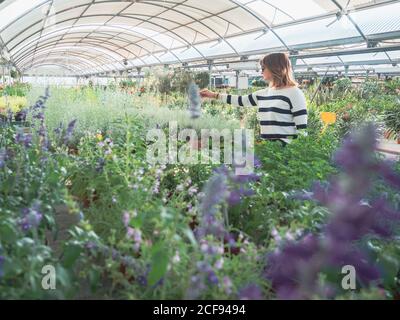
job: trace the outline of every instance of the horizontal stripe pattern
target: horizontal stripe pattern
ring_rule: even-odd
[[[295,123],[294,122],[290,122],[272,121],[260,121],[260,124],[264,126],[275,126],[290,127],[294,127],[295,125]]]
[[[295,112],[294,111],[293,116],[296,117],[303,115],[307,115],[307,110],[303,109],[305,110],[301,110],[297,112]]]
[[[271,107],[269,108],[259,108],[259,112],[273,112],[283,114],[287,114],[292,115],[293,113],[289,110],[281,109],[279,108]]]
[[[261,90],[249,95],[240,96],[236,95],[224,94],[220,94],[220,100],[225,103],[242,107],[258,107],[258,119],[260,124],[261,138],[272,140],[280,140],[284,142],[289,143],[301,133],[304,132],[299,130],[307,129],[308,116],[306,106],[306,101],[303,93],[296,87],[276,90],[268,88]]]
[[[286,97],[287,96],[275,95],[277,96],[273,95],[275,96],[257,96],[257,100],[262,101],[280,100],[286,102],[289,106],[291,111],[293,108],[293,106],[291,101],[290,98]]]
[[[261,134],[261,138],[264,139],[281,139],[296,138],[299,136],[295,134],[291,135],[275,134]]]

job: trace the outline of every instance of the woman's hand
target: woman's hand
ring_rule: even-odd
[[[207,98],[216,99],[218,96],[218,94],[210,91],[207,89],[205,89],[200,91],[200,96],[203,98]]]

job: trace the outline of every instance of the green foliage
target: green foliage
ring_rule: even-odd
[[[124,80],[120,81],[119,86],[124,89],[132,88],[136,88],[137,84],[136,82],[131,79],[127,79],[129,80]]]
[[[10,73],[11,78],[13,79],[17,79],[19,77],[19,73],[15,70],[11,70]]]
[[[184,71],[179,71],[180,79],[165,78],[166,89],[158,89],[166,98],[159,107],[160,96],[145,93],[139,98],[120,91],[116,88],[104,90],[97,88],[53,88],[45,110],[45,123],[50,145],[49,149],[43,148],[36,120],[30,116],[31,125],[21,128],[32,135],[32,146],[26,148],[16,142],[17,126],[8,123],[0,128],[0,259],[0,293],[1,299],[185,299],[193,286],[191,279],[198,274],[198,262],[209,260],[219,282],[215,287],[206,282],[199,299],[237,299],[237,291],[250,283],[259,284],[266,298],[276,298],[269,284],[262,276],[265,254],[277,249],[279,245],[273,235],[276,231],[283,239],[286,235],[319,230],[331,213],[312,201],[301,202],[295,198],[298,191],[309,189],[315,180],[325,181],[337,171],[332,162],[332,155],[345,134],[364,120],[397,113],[396,100],[391,96],[376,96],[367,101],[360,100],[356,93],[349,93],[342,99],[336,99],[322,106],[310,105],[308,137],[301,137],[284,148],[277,142],[256,141],[256,156],[262,164],[256,171],[262,179],[247,185],[255,194],[244,198],[238,205],[227,207],[229,229],[237,238],[235,254],[217,238],[210,236],[200,242],[193,230],[201,217],[199,207],[203,188],[217,166],[209,164],[151,166],[146,160],[148,130],[158,127],[167,132],[169,121],[177,121],[180,128],[194,127],[199,133],[202,128],[219,129],[235,129],[240,127],[239,120],[248,128],[258,129],[257,108],[243,110],[214,101],[205,101],[202,107],[203,115],[193,123],[187,112],[186,81],[193,76]],[[395,275],[399,267],[399,246],[397,242],[371,242],[367,244],[374,248],[378,260],[385,266],[384,292],[387,298],[394,298],[398,286]],[[38,227],[25,232],[21,227],[21,214],[38,203],[43,217]],[[57,272],[57,291],[45,291],[41,289],[42,267],[48,264],[54,266]],[[400,210],[400,196],[381,181],[375,187],[371,195],[387,197]],[[338,122],[321,135],[320,111],[338,112]],[[62,126],[64,134],[68,122],[78,119],[72,142],[67,146],[62,143],[63,135],[53,130]],[[60,207],[80,221],[63,229],[58,220]],[[370,291],[357,292],[342,298],[380,297],[372,287]],[[34,88],[26,95],[32,104],[43,91],[39,88]],[[204,242],[220,249],[211,259],[206,252]],[[232,91],[242,95],[251,91]],[[393,126],[389,116],[387,126]],[[343,117],[348,112],[350,121]],[[52,240],[60,241],[56,247]],[[218,217],[223,210],[218,207]],[[64,238],[58,236],[65,231]]]
[[[158,92],[161,94],[166,94],[171,92],[172,88],[172,78],[170,75],[166,74],[165,75],[161,75],[158,80]]]
[[[342,97],[346,95],[352,87],[352,83],[351,79],[347,78],[343,78],[339,79],[334,82],[333,91],[333,95],[336,97]]]
[[[400,78],[396,78],[389,81],[386,81],[384,84],[385,90],[387,94],[398,95],[400,90]]]
[[[264,87],[264,89],[267,85],[266,81],[262,79],[256,79],[258,80],[253,80],[252,82],[252,86],[255,87],[260,87],[258,88]]]
[[[378,81],[370,79],[367,79],[361,86],[361,90],[360,94],[363,99],[368,99],[378,95],[382,93],[382,89],[381,86]]]
[[[19,83],[14,83],[16,84],[6,86],[2,91],[0,88],[0,95],[15,96],[21,97],[25,97],[31,88],[29,84]]]
[[[392,137],[396,138],[400,138],[400,101],[399,103],[391,105],[384,110],[383,116],[383,120],[387,129],[390,131]]]
[[[208,87],[210,84],[210,74],[207,72],[200,72],[195,74],[194,79],[196,83],[199,87],[201,89],[208,88]]]
[[[193,76],[192,73],[187,70],[183,69],[178,69],[174,70],[173,75],[171,81],[171,86],[174,91],[178,92],[183,94],[187,92],[187,90],[189,83],[193,80]]]
[[[255,184],[256,196],[246,200],[233,212],[235,227],[253,236],[255,242],[263,242],[268,240],[272,226],[295,226],[302,229],[313,228],[320,222],[324,215],[320,214],[322,210],[313,210],[316,206],[311,205],[307,208],[302,209],[300,204],[292,198],[292,191],[301,190],[308,190],[312,185],[314,181],[324,181],[336,171],[331,162],[331,156],[339,142],[329,132],[318,138],[316,136],[302,137],[294,141],[286,147],[282,147],[280,142],[262,142],[256,146],[256,155],[262,164],[262,178],[259,184]],[[309,212],[312,212],[312,216],[306,218]],[[320,216],[315,220],[310,218]]]

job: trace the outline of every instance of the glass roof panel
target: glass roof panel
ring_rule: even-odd
[[[211,43],[200,44],[202,45],[197,45],[196,48],[205,56],[211,57],[214,56],[230,54],[234,54],[235,53],[231,47],[224,41],[218,42],[220,41],[215,41]]]
[[[314,58],[304,59],[304,61],[307,65],[320,64],[328,64],[332,63],[333,64],[342,63],[340,59],[336,56],[327,56],[329,57]]]
[[[284,42],[290,46],[293,45],[309,44],[311,43],[328,41],[340,39],[345,39],[351,37],[360,37],[360,35],[347,17],[342,17],[342,20],[336,21],[331,18],[323,19],[309,22],[298,25],[293,25],[286,27],[280,27],[275,29],[278,35],[282,38]]]
[[[176,62],[177,58],[169,51],[165,52],[163,52],[155,54],[154,56],[155,56],[163,63],[169,63]]]
[[[267,19],[271,25],[275,25],[307,18],[325,14],[333,11],[337,9],[333,3],[327,0],[323,1],[305,0],[299,1],[265,0],[258,0],[247,3],[247,6],[251,8]]]
[[[381,52],[377,52],[378,53],[353,54],[355,55],[345,55],[341,56],[341,59],[345,62],[367,61],[382,60],[388,60],[388,58],[385,53]]]
[[[194,47],[190,46],[189,48],[182,48],[174,50],[170,50],[181,60],[189,60],[203,57],[201,55]]]
[[[400,3],[396,3],[390,4],[379,7],[373,8],[352,13],[351,16],[360,28],[365,35],[369,35],[395,31],[400,30]]]
[[[391,59],[400,59],[400,50],[398,51],[388,51],[387,53]]]
[[[173,63],[179,63],[183,61],[202,60],[201,64],[209,58],[227,58],[260,54],[280,50],[301,50],[301,53],[310,52],[329,52],[330,48],[337,50],[352,49],[357,46],[366,48],[364,35],[378,41],[391,41],[386,43],[381,42],[378,46],[390,45],[398,45],[400,30],[400,1],[384,0],[307,0],[300,1],[286,0],[176,0],[160,1],[150,0],[142,1],[90,0],[8,0],[0,4],[0,35],[17,67],[23,57],[35,57],[30,63],[35,64],[36,55],[29,54],[41,49],[59,52],[60,48],[78,43],[87,47],[97,47],[106,52],[99,52],[99,56],[103,56],[102,61],[132,59],[134,65]],[[344,61],[352,64],[361,61],[371,62],[390,61],[387,54],[344,56]],[[340,64],[340,57],[299,59],[298,64]],[[336,17],[341,7],[358,26],[363,34],[359,32],[354,24],[345,15]],[[395,61],[399,59],[399,51],[388,52],[389,57]],[[109,69],[121,64],[114,62],[105,62]]]
[[[265,48],[277,48],[283,46],[282,42],[270,31],[266,33],[264,32],[257,32],[239,36],[233,37],[226,40],[237,50],[237,51],[241,53],[260,50],[265,50]]]
[[[0,10],[0,29],[1,29],[9,24],[19,17],[19,15],[27,10],[27,5],[26,0],[16,0],[11,3],[11,4]],[[43,2],[43,0],[31,0],[28,6],[30,8],[32,8],[39,4]]]

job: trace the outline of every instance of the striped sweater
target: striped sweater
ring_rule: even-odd
[[[247,96],[242,96],[223,94],[219,95],[219,100],[225,103],[242,107],[258,107],[258,119],[260,123],[261,133],[261,138],[271,140],[280,140],[290,144],[291,139],[297,138],[300,129],[306,129],[308,120],[305,95],[298,87],[292,87],[291,88],[279,89],[268,88],[260,90]]]

